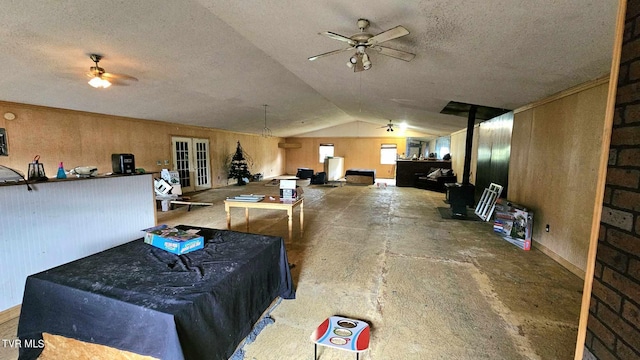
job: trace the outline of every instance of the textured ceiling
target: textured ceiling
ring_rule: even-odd
[[[122,0],[82,1],[0,0],[0,100],[217,128],[259,134],[264,126],[264,104],[267,104],[267,124],[276,136],[291,136],[358,121],[380,124],[407,122],[412,130],[428,135],[448,134],[466,127],[466,118],[438,113],[450,101],[513,109],[609,72],[617,0],[460,0],[240,1],[236,0],[126,1]],[[375,34],[401,24],[411,33],[383,45],[417,54],[410,63],[371,52],[372,70],[355,73],[346,66],[349,51],[310,62],[307,57],[345,47],[343,43],[317,34],[326,30],[348,36],[358,32],[356,20],[364,17],[372,22],[368,32]],[[91,52],[105,55],[100,64],[108,72],[137,77],[137,82],[101,90],[90,88],[85,74],[93,64],[88,56]]]

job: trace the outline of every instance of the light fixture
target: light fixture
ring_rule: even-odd
[[[97,75],[94,77],[88,82],[92,87],[97,88],[107,88],[112,85],[111,84],[108,80],[104,79],[99,75]]]
[[[353,68],[358,65],[358,61],[362,66],[361,70],[368,70],[373,66],[369,58],[367,53],[365,51],[366,47],[361,45],[356,47],[356,53],[350,57],[346,65],[350,68]],[[358,71],[358,69],[355,70]]]
[[[362,56],[363,66],[364,70],[368,70],[371,68],[372,64],[369,59],[367,54],[365,53],[364,52]]]
[[[357,64],[358,60],[358,55],[357,53],[350,57],[348,63],[347,61],[347,66],[350,68],[352,68]]]
[[[267,126],[267,120],[266,116],[267,112],[267,104],[264,105],[264,127],[262,131],[262,135],[261,136],[266,138],[274,136],[272,134],[272,132]]]
[[[95,66],[90,68],[90,72],[94,77],[88,82],[92,87],[97,88],[108,88],[112,83],[102,77],[105,72],[103,68],[99,67],[98,62],[102,59],[102,55],[92,54],[90,56],[91,60],[95,62]]]

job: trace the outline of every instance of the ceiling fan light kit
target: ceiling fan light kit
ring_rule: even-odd
[[[355,54],[349,58],[348,67],[354,69],[354,72],[368,70],[372,67],[372,63],[366,51],[368,49],[374,50],[383,55],[406,61],[411,61],[415,56],[415,54],[382,46],[379,45],[380,43],[401,37],[409,34],[408,30],[401,26],[397,26],[393,28],[374,35],[365,32],[370,23],[367,19],[360,19],[356,22],[360,32],[349,37],[328,31],[319,34],[330,38],[347,43],[349,47],[310,57],[309,60],[313,61],[319,58],[339,53],[350,50],[355,50]]]
[[[362,57],[363,66],[364,70],[368,70],[371,68],[372,64],[368,57],[368,56],[365,52]]]
[[[97,88],[107,88],[111,86],[111,82],[103,78],[105,72],[103,68],[99,67],[98,63],[102,58],[102,56],[97,54],[91,54],[90,56],[91,60],[95,62],[95,66],[90,68],[90,76],[94,76],[88,82],[92,87]]]
[[[111,84],[108,80],[104,79],[103,79],[99,76],[95,76],[88,82],[92,87],[97,88],[107,88],[112,85]]]
[[[93,61],[95,65],[90,67],[89,72],[85,74],[90,78],[88,83],[95,88],[102,88],[102,89],[110,87],[112,85],[128,85],[127,81],[128,82],[133,81],[138,81],[138,79],[134,77],[129,75],[121,74],[107,73],[104,68],[99,66],[99,62],[103,57],[102,55],[94,54],[90,54],[89,57]]]

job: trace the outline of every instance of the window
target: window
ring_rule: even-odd
[[[319,161],[320,163],[324,163],[324,159],[327,157],[333,157],[334,155],[334,145],[332,144],[320,144],[319,149]]]
[[[450,138],[451,137],[447,136],[445,137],[441,137],[436,139],[436,149],[437,158],[442,159],[445,155],[450,153]]]
[[[380,157],[380,163],[383,164],[387,164],[392,165],[396,164],[397,154],[397,145],[395,144],[382,144],[381,146]]]

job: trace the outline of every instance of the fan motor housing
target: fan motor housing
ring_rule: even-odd
[[[358,28],[363,30],[369,27],[370,23],[367,19],[360,18],[362,19],[358,19],[357,24]]]
[[[98,74],[101,75],[105,73],[105,70],[103,68],[96,66],[92,67],[90,67],[90,72],[94,74]]]

